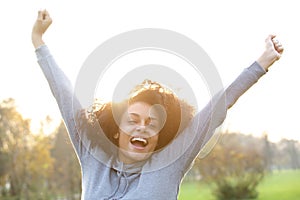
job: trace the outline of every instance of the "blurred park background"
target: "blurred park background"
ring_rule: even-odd
[[[77,0],[12,0],[0,2],[0,22],[1,26],[0,51],[0,200],[63,200],[80,199],[80,172],[78,163],[60,116],[55,100],[38,66],[31,41],[31,29],[39,9],[47,9],[52,17],[53,23],[46,35],[45,40],[60,66],[74,84],[83,62],[94,49],[108,39],[123,32],[143,28],[160,28],[176,31],[195,41],[207,52],[215,64],[226,86],[240,73],[243,68],[249,66],[260,54],[264,48],[264,39],[270,33],[276,34],[285,47],[284,55],[267,74],[241,98],[229,112],[220,133],[220,137],[213,150],[200,155],[190,172],[186,176],[180,188],[179,200],[248,199],[273,200],[300,200],[299,144],[300,138],[299,116],[300,110],[300,97],[297,93],[300,85],[299,50],[300,43],[298,26],[300,17],[298,2],[293,0],[253,0],[249,1],[231,0],[193,0],[189,1],[165,0],[142,1],[138,0],[119,1]],[[106,84],[108,91],[113,91],[110,84]],[[109,79],[118,82],[114,76]]]
[[[193,167],[183,181],[180,191],[179,199],[184,200],[234,199],[289,200],[296,200],[300,198],[300,141],[283,139],[275,143],[268,140],[267,132],[261,137],[224,131],[214,149],[203,157],[196,159]],[[14,99],[4,99],[0,104],[0,200],[74,200],[80,199],[81,187],[81,179],[80,168],[64,125],[62,122],[51,134],[45,134],[45,129],[51,126],[52,120],[48,115],[40,124],[40,130],[36,133],[32,133],[30,129],[30,119],[24,119],[16,108]]]

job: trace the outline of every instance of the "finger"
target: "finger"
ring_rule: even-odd
[[[282,44],[277,40],[278,41],[274,41],[274,46],[277,48],[282,46]]]
[[[278,53],[282,53],[284,48],[283,47],[280,41],[276,38],[275,37],[272,41],[275,49]]]
[[[39,10],[38,12],[38,16],[37,19],[39,20],[43,20],[43,11]]]
[[[275,37],[271,39],[271,42],[275,50],[279,49],[277,48],[281,46],[282,46],[282,45],[279,40]]]
[[[42,17],[44,21],[46,18],[46,13],[44,9],[43,12]]]
[[[281,57],[283,50],[283,48],[281,47],[279,48],[274,49],[277,51],[275,51],[277,60],[279,60]]]
[[[274,48],[274,42],[273,41],[276,36],[272,34],[271,34],[265,39],[266,47],[269,48]]]
[[[267,38],[266,37],[265,42],[268,42],[276,37],[276,35],[274,34],[269,34]]]
[[[47,10],[45,9],[43,12],[44,19],[49,19],[50,17],[50,16]]]
[[[284,50],[284,48],[281,44],[280,46],[276,46],[275,48],[278,53],[282,54]]]

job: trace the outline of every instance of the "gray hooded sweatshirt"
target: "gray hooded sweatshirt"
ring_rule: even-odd
[[[115,200],[119,199],[126,200],[168,200],[177,199],[180,185],[182,180],[200,151],[212,136],[216,128],[221,125],[225,118],[227,110],[236,102],[238,98],[254,84],[266,72],[256,61],[242,72],[226,89],[221,91],[214,96],[202,110],[195,115],[187,127],[169,144],[161,150],[154,153],[147,161],[135,163],[130,165],[122,163],[115,154],[109,152],[117,152],[117,148],[112,145],[104,135],[99,128],[91,127],[84,121],[77,120],[78,113],[83,109],[78,100],[75,96],[70,82],[66,76],[56,63],[46,45],[42,45],[36,49],[36,53],[39,64],[49,84],[51,90],[56,100],[74,148],[80,162],[82,175],[82,199],[89,200],[103,200],[108,199]],[[100,145],[96,147],[91,147],[91,142],[86,136],[87,131],[96,131],[101,137]]]

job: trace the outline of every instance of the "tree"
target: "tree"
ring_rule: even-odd
[[[55,132],[54,147],[53,145],[52,155],[55,160],[54,165],[55,172],[53,176],[53,180],[54,186],[60,195],[64,196],[71,200],[79,198],[81,190],[81,175],[80,166],[77,158],[69,138],[67,131],[63,122],[62,121]],[[79,195],[73,195],[77,193]]]
[[[293,140],[284,139],[280,141],[279,145],[282,152],[282,154],[285,158],[284,166],[285,168],[298,169],[300,168],[300,153],[298,148],[297,147],[299,144],[297,141]]]
[[[9,196],[15,199],[49,199],[45,196],[44,191],[48,191],[47,186],[48,180],[51,175],[53,162],[50,154],[51,144],[51,138],[40,133],[37,135],[33,135],[30,131],[30,119],[23,119],[22,115],[16,110],[15,100],[11,99],[7,99],[0,103],[0,159],[1,163],[0,172],[0,196]]]
[[[258,184],[262,179],[264,175],[265,165],[265,160],[262,152],[263,142],[250,136],[246,136],[239,134],[224,134],[221,140],[216,145],[209,155],[203,159],[196,160],[196,166],[205,181],[211,182],[215,184],[214,195],[219,199],[243,199],[256,198],[258,195],[256,188]]]
[[[0,182],[3,184],[9,185],[9,194],[12,196],[20,196],[26,187],[28,183],[26,180],[27,174],[27,164],[26,160],[24,156],[28,150],[28,144],[27,139],[30,133],[30,120],[25,119],[17,112],[14,100],[10,98],[1,102],[0,107],[0,145],[1,159],[5,159],[5,164],[2,170],[1,177],[2,181]],[[5,193],[5,188],[2,184],[2,193]]]
[[[50,186],[51,184],[51,178],[54,173],[54,160],[51,155],[51,151],[53,142],[53,138],[42,133],[38,133],[40,134],[32,135],[33,140],[27,155],[26,155],[28,175],[30,178],[30,184],[28,184],[27,192],[30,199],[49,199],[52,191]]]
[[[265,168],[269,171],[271,171],[273,167],[273,156],[274,150],[272,148],[272,143],[269,141],[267,133],[264,133],[263,136],[263,140],[264,144],[263,151],[265,162]]]

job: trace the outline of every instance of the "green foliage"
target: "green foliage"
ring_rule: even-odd
[[[13,99],[8,99],[0,102],[0,200],[27,200],[32,199],[47,200],[66,199],[71,200],[76,199],[80,199],[81,187],[81,178],[80,167],[63,123],[62,122],[55,132],[49,136],[43,133],[43,126],[39,134],[34,134],[30,132],[30,120],[24,119],[17,110]],[[219,195],[219,199],[230,199],[230,197],[223,195],[232,194],[237,199],[254,197],[259,193],[258,199],[267,200],[265,199],[279,200],[283,199],[296,200],[300,196],[299,189],[299,174],[295,175],[293,170],[288,177],[285,173],[267,174],[267,178],[260,183],[264,175],[264,167],[268,165],[268,169],[278,169],[295,168],[299,167],[299,152],[300,146],[298,141],[283,140],[276,145],[267,141],[267,137],[263,140],[256,139],[246,136],[229,134],[224,136],[211,153],[205,158],[201,160],[197,160],[192,172],[193,175],[188,177],[190,180],[201,175],[206,184],[188,184],[184,183],[181,190],[179,199],[190,199],[194,200],[201,199],[209,200],[214,199],[210,191],[210,187],[215,189],[215,197]],[[51,123],[47,119],[44,123]]]
[[[29,148],[28,137],[30,137],[30,133],[29,120],[23,119],[21,115],[17,112],[14,100],[12,99],[8,99],[3,101],[0,105],[0,145],[1,159],[5,159],[5,165],[1,173],[1,185],[0,192],[5,195],[8,194],[12,196],[20,196],[24,191],[27,187],[28,179],[27,170],[27,162],[26,157],[29,153]],[[8,182],[10,186],[8,190],[7,187],[4,187]]]
[[[39,134],[32,134],[30,131],[29,120],[23,119],[20,113],[16,109],[15,103],[13,99],[7,99],[0,103],[0,191],[0,199],[15,200],[26,200],[33,199],[46,200],[57,199],[57,197],[72,199],[79,199],[81,178],[80,170],[78,162],[69,140],[66,130],[63,124],[59,127],[55,134],[48,136],[43,133],[43,126]]]
[[[252,187],[253,183],[249,180],[251,179],[245,179],[240,181],[240,180],[234,181],[236,180],[231,181],[226,180],[220,183],[218,183],[217,188],[214,193],[218,200],[219,199],[237,200],[242,199],[253,199],[257,197],[258,195],[257,191]],[[256,182],[254,185],[256,186]]]
[[[286,170],[282,171],[277,171],[267,174],[263,180],[258,184],[257,191],[259,192],[259,196],[256,200],[299,200],[300,194],[300,170]],[[211,192],[212,184],[203,181],[193,182],[188,182],[184,181],[180,188],[180,194],[178,200],[214,200],[216,199]]]
[[[80,166],[75,153],[72,146],[65,127],[63,121],[61,123],[55,132],[55,135],[53,147],[51,154],[55,161],[54,164],[55,172],[53,175],[53,186],[57,195],[69,197],[69,199],[75,199],[74,194],[81,194],[81,179]]]
[[[263,146],[251,139],[243,136],[232,134],[226,134],[213,150],[206,158],[197,161],[197,166],[200,173],[207,182],[213,182],[215,187],[213,193],[217,199],[227,199],[231,200],[244,199],[252,199],[258,196],[256,189],[257,186],[262,179],[264,175],[265,160],[261,150]],[[255,143],[256,148],[253,147]]]

